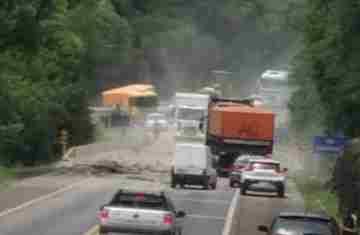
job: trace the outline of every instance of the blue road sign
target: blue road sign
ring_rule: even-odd
[[[315,136],[313,140],[313,147],[314,153],[339,153],[339,154],[343,151],[348,139],[344,137],[340,137],[322,136]]]

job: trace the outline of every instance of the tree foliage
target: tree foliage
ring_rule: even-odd
[[[285,23],[286,14],[291,6],[291,0],[284,1],[248,0],[226,0],[222,1],[212,0],[197,1],[193,0],[2,0],[0,4],[0,109],[2,113],[0,120],[0,162],[8,164],[18,163],[33,164],[55,158],[59,155],[58,135],[61,129],[66,129],[69,133],[69,145],[84,144],[92,139],[92,127],[88,109],[89,101],[99,89],[95,84],[104,79],[96,73],[99,67],[108,65],[132,68],[125,76],[118,76],[112,84],[121,85],[126,81],[151,78],[156,85],[168,87],[168,84],[164,82],[169,75],[169,70],[174,70],[177,74],[174,78],[184,77],[207,78],[210,70],[218,68],[236,71],[251,70],[263,70],[266,64],[287,47],[287,41],[291,36]],[[165,64],[174,65],[175,69],[166,68]]]
[[[304,24],[302,28],[304,47],[299,56],[299,60],[295,63],[294,76],[294,82],[299,86],[299,91],[293,96],[292,103],[301,105],[293,105],[294,116],[304,116],[313,117],[312,114],[319,113],[320,109],[314,109],[314,107],[322,107],[323,124],[330,131],[344,131],[346,135],[353,137],[359,135],[359,125],[360,117],[356,107],[360,104],[359,87],[360,83],[358,78],[360,69],[358,61],[360,53],[360,48],[356,42],[360,36],[359,25],[360,19],[359,15],[360,11],[360,6],[357,1],[353,0],[348,1],[334,0],[329,1],[318,0],[314,1],[306,1],[305,8],[305,15]],[[306,102],[316,104],[312,107],[306,107]],[[314,121],[314,118],[309,118],[308,123]],[[308,90],[309,85],[315,89]]]
[[[92,138],[92,127],[88,107],[88,101],[91,94],[91,88],[93,69],[94,64],[107,60],[108,56],[98,56],[107,44],[116,44],[118,50],[125,53],[129,43],[129,32],[126,21],[116,14],[109,2],[105,1],[84,0],[80,1],[56,0],[49,1],[43,0],[9,0],[0,2],[0,12],[2,29],[0,40],[0,85],[1,89],[0,106],[3,112],[0,118],[0,159],[2,163],[9,164],[20,162],[30,165],[53,159],[59,154],[58,136],[61,129],[69,131],[69,144],[74,145],[86,143]],[[119,53],[113,56],[119,58]]]

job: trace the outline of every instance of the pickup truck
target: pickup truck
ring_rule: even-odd
[[[262,160],[256,159],[258,160],[251,160],[242,172],[241,181],[241,193],[244,195],[249,190],[257,191],[262,188],[256,187],[251,186],[261,184],[264,185],[266,184],[274,187],[280,197],[284,197],[285,195],[286,178],[287,167],[282,170],[280,168],[280,162],[270,159],[260,159]]]
[[[182,231],[183,220],[186,215],[184,211],[176,210],[171,200],[162,192],[158,193],[154,192],[134,192],[119,190],[108,204],[101,206],[98,216],[100,224],[99,229],[99,234],[118,233],[153,233],[165,235],[181,235]]]

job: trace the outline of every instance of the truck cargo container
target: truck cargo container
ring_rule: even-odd
[[[275,114],[267,109],[253,105],[252,99],[237,100],[225,99],[211,99],[208,110],[208,121],[206,137],[206,143],[210,148],[213,153],[219,156],[219,167],[223,169],[232,164],[236,157],[242,154],[246,154],[267,155],[272,154],[273,148],[273,142],[275,126]]]

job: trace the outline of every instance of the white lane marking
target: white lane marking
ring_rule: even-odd
[[[90,230],[83,234],[84,235],[98,235],[99,233],[99,227],[100,226],[96,225],[94,226],[93,226]]]
[[[225,222],[224,228],[222,234],[223,235],[230,235],[231,233],[232,226],[235,212],[238,205],[237,205],[239,201],[240,193],[239,189],[236,189],[235,194],[236,195],[234,195],[229,208],[228,211]]]
[[[226,204],[226,205],[230,204],[230,202],[223,200],[202,200],[200,199],[196,200],[192,199],[178,198],[172,198],[173,201],[185,201],[190,202],[203,203],[220,204]]]
[[[200,215],[190,214],[185,217],[187,218],[203,219],[212,220],[219,220],[223,221],[226,219],[223,217],[210,216]]]
[[[1,212],[0,213],[0,218],[7,215],[11,214],[24,209],[42,201],[50,199],[56,196],[71,190],[76,187],[84,184],[85,182],[90,181],[90,179],[86,179],[68,186],[60,189],[54,192],[41,196],[37,198],[24,203],[16,207],[5,210]]]

